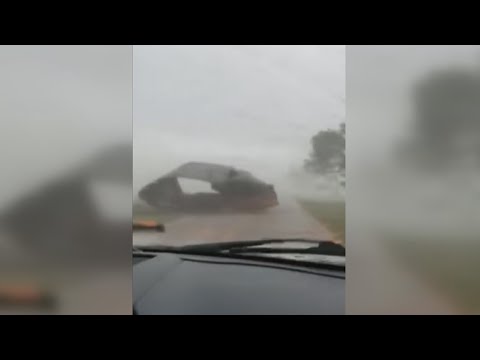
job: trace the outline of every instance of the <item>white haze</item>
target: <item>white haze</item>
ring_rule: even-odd
[[[190,161],[203,161],[223,163],[246,169],[266,180],[288,187],[287,173],[300,167],[310,151],[310,138],[320,130],[328,128],[336,128],[344,119],[345,79],[345,46],[134,46],[134,191],[182,163]]]
[[[13,299],[0,302],[0,314],[131,314],[131,186],[129,182],[131,163],[128,147],[132,134],[132,46],[91,45],[79,46],[22,45],[18,46],[0,46],[0,131],[2,138],[0,145],[0,161],[3,169],[0,184],[0,273],[3,287],[45,289],[55,304],[52,308],[25,307]],[[92,164],[92,157],[106,150],[107,154]],[[127,151],[119,152],[111,145],[127,145]]]
[[[2,178],[0,182],[0,207],[4,206],[22,194],[77,167],[90,156],[112,144],[131,141],[131,46],[0,46],[0,131],[2,138],[0,145],[0,157],[2,165]]]
[[[480,49],[476,46],[421,46],[353,46],[348,49],[349,60],[347,69],[348,93],[349,135],[347,141],[349,192],[350,209],[356,212],[350,218],[369,216],[372,223],[403,228],[408,224],[410,230],[425,230],[443,233],[449,228],[467,230],[465,222],[469,222],[474,232],[478,232],[478,222],[472,219],[477,212],[478,186],[473,185],[480,175],[472,173],[473,169],[459,169],[453,173],[439,178],[424,178],[402,167],[392,156],[400,142],[411,137],[414,115],[412,110],[413,98],[412,90],[415,84],[424,77],[436,71],[455,68],[476,73],[479,69]]]
[[[349,123],[348,130],[350,135],[347,140],[347,148],[349,165],[348,169],[357,171],[372,163],[382,162],[382,167],[388,164],[394,146],[403,138],[410,135],[409,126],[412,120],[412,88],[423,77],[435,71],[455,68],[475,70],[480,68],[480,48],[475,45],[458,46],[444,45],[363,45],[361,46],[349,46],[347,52],[348,61],[346,72],[348,87],[348,98],[347,102]]]
[[[382,46],[347,46],[347,112],[348,116],[347,153],[348,202],[346,236],[348,245],[347,308],[349,314],[450,314],[477,313],[480,302],[478,282],[472,275],[478,273],[478,235],[480,228],[478,220],[480,193],[478,168],[459,168],[435,174],[421,173],[399,163],[393,155],[401,141],[414,136],[412,125],[414,118],[412,89],[422,78],[439,70],[462,69],[478,73],[479,46],[430,45]]]

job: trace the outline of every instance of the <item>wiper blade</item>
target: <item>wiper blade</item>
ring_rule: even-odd
[[[154,252],[173,251],[178,250],[178,247],[163,245],[153,245],[148,246],[134,246],[132,249],[134,253],[143,252]]]
[[[247,248],[234,248],[227,251],[230,253],[254,253],[258,254],[262,253],[275,254],[314,254],[334,256],[345,256],[345,248],[341,246],[334,243],[320,243],[319,246],[313,246],[306,248]]]
[[[345,256],[345,249],[342,245],[328,241],[322,241],[306,239],[263,239],[265,240],[251,241],[243,241],[220,243],[181,246],[178,250],[189,252],[216,253],[226,252],[231,254],[248,253],[266,253],[271,254],[275,253],[280,254],[315,254],[337,256]],[[311,244],[311,246],[305,247],[287,247],[283,248],[275,247],[259,247],[261,246],[279,244],[288,244],[286,243]]]
[[[134,252],[168,252],[198,254],[240,254],[244,253],[255,254],[307,254],[318,255],[337,256],[346,257],[345,246],[329,241],[322,241],[306,239],[262,239],[264,240],[226,242],[179,246],[158,245],[142,246],[136,246],[133,248]],[[283,244],[294,244],[295,246],[291,247],[270,247],[267,245],[280,245]],[[302,244],[310,245],[306,247],[297,246]]]

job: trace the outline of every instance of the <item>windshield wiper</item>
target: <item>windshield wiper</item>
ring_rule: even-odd
[[[254,241],[242,241],[202,244],[196,245],[189,245],[177,247],[163,246],[152,246],[136,248],[145,251],[168,251],[182,253],[205,254],[219,254],[223,253],[232,254],[240,254],[244,253],[255,254],[304,254],[336,256],[345,257],[345,247],[339,244],[334,243],[330,241],[322,241],[306,239],[265,239]],[[282,245],[285,244],[293,244],[296,246],[288,247],[279,247],[274,245]],[[309,246],[298,246],[302,244]]]
[[[171,246],[165,245],[155,245],[151,246],[133,246],[131,250],[135,253],[154,252],[161,252],[165,251],[165,252],[178,250],[180,248],[178,247]]]
[[[225,252],[233,254],[248,253],[254,253],[258,254],[263,253],[274,254],[316,254],[336,256],[345,256],[345,248],[338,244],[328,241],[320,241],[305,239],[263,239],[265,240],[236,242],[186,246],[182,247],[183,250],[204,251],[210,251]],[[284,244],[294,244],[295,246],[289,247],[274,246]],[[303,246],[296,246],[297,245],[307,245],[307,247]]]

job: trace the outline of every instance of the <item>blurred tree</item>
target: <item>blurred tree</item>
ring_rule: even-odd
[[[309,159],[305,160],[304,165],[306,171],[325,175],[333,173],[344,174],[345,170],[345,123],[342,123],[338,130],[323,130],[318,133],[311,139],[312,149]]]
[[[414,90],[414,109],[413,136],[402,148],[401,156],[407,161],[417,163],[422,169],[443,169],[467,157],[471,154],[480,153],[480,77],[475,73],[462,69],[448,69],[432,73],[419,81]],[[476,162],[480,165],[480,159]]]

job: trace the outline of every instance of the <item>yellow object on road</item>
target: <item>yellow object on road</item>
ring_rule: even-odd
[[[137,221],[133,223],[133,230],[153,230],[161,232],[165,232],[165,226],[154,221]]]

